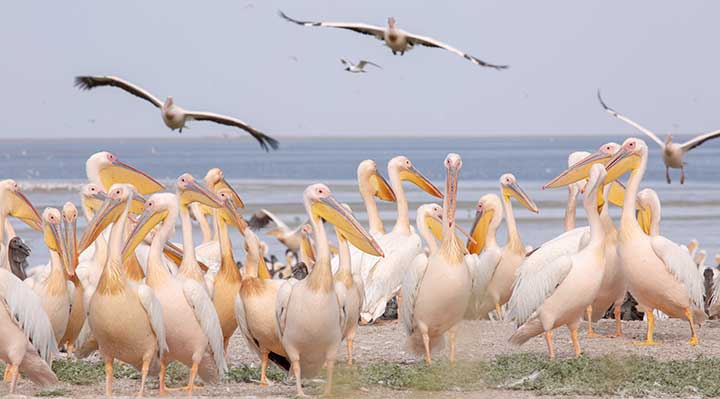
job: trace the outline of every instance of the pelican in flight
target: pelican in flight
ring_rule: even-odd
[[[681,169],[680,183],[684,185],[685,177],[684,167],[685,165],[684,158],[685,154],[709,140],[720,137],[720,130],[716,130],[712,132],[700,135],[683,143],[674,143],[671,134],[666,135],[665,142],[661,141],[656,134],[611,108],[606,105],[598,90],[598,98],[603,108],[611,115],[623,121],[646,135],[660,146],[662,153],[662,157],[666,167],[666,180],[669,185],[671,182],[669,171],[670,168]]]
[[[340,59],[341,63],[346,66],[345,70],[352,73],[363,73],[368,72],[364,69],[366,65],[371,65],[376,67],[382,69],[382,67],[372,62],[365,60],[361,60],[356,64],[355,64],[348,60],[344,59]]]
[[[621,148],[606,164],[608,175],[606,180],[615,180],[630,170],[630,178],[628,182],[622,213],[618,237],[618,253],[628,284],[629,291],[638,302],[649,311],[646,313],[648,322],[647,338],[641,345],[654,345],[654,319],[652,310],[658,309],[671,317],[688,319],[691,331],[690,345],[698,345],[698,339],[694,325],[703,321],[706,317],[703,307],[704,286],[702,277],[689,254],[677,244],[662,236],[649,236],[642,229],[636,217],[636,200],[640,185],[647,168],[648,148],[643,140],[636,138],[629,138],[623,144]]]
[[[317,256],[315,265],[309,275],[304,279],[293,284],[285,281],[278,293],[276,305],[276,315],[279,336],[291,363],[292,370],[296,380],[296,387],[298,396],[305,396],[302,387],[301,378],[315,376],[324,365],[327,372],[326,396],[331,394],[333,370],[337,350],[340,344],[346,324],[347,302],[344,284],[334,281],[331,269],[328,239],[323,220],[337,227],[346,239],[359,249],[376,256],[383,256],[383,252],[378,244],[347,210],[333,197],[329,188],[322,184],[313,184],[304,190],[304,203],[312,225],[315,238]]]
[[[77,76],[75,80],[75,86],[82,90],[90,90],[96,87],[107,86],[116,87],[147,101],[161,110],[162,119],[166,126],[172,130],[178,129],[181,134],[187,122],[192,120],[213,122],[218,124],[240,128],[247,132],[257,140],[262,148],[267,151],[278,148],[278,141],[255,129],[239,119],[213,113],[186,110],[174,104],[173,96],[168,96],[164,102],[141,87],[114,76]]]
[[[293,252],[297,254],[300,250],[302,235],[301,231],[302,225],[295,228],[291,228],[279,218],[266,209],[261,209],[253,215],[248,223],[250,228],[254,230],[261,229],[271,222],[275,224],[276,228],[266,232],[266,234],[276,238],[281,243]]]
[[[499,70],[507,68],[507,65],[496,65],[488,63],[433,38],[413,34],[396,28],[395,21],[393,17],[388,18],[388,24],[387,28],[360,23],[332,22],[322,22],[300,21],[289,17],[280,10],[279,15],[283,18],[298,25],[328,27],[352,30],[358,33],[373,36],[377,39],[382,40],[391,50],[394,55],[399,52],[402,56],[407,51],[418,45],[434,48],[440,48],[449,51],[466,59],[476,65],[492,68]]]

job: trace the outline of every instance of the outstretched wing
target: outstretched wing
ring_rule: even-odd
[[[286,20],[302,26],[328,27],[351,30],[363,34],[374,36],[378,39],[383,40],[383,37],[385,29],[381,27],[366,24],[358,23],[334,22],[323,22],[301,21],[291,18],[281,11],[278,11],[279,15]]]
[[[696,137],[682,144],[681,143],[681,148],[684,152],[688,152],[688,151],[697,147],[701,145],[706,141],[720,137],[720,129],[712,132],[702,135]]]
[[[225,358],[221,325],[214,306],[204,286],[192,279],[184,279],[183,284],[183,292],[186,299],[192,308],[196,319],[200,325],[209,342],[220,378],[224,375],[227,370],[227,366]]]
[[[260,229],[264,227],[272,221],[277,227],[287,233],[291,229],[280,219],[265,208],[261,209],[252,216],[248,224],[251,229],[256,230]]]
[[[90,90],[96,87],[107,86],[117,87],[133,95],[149,102],[158,108],[162,107],[162,102],[143,88],[139,87],[117,77],[111,76],[79,76],[75,78],[75,86],[83,90]]]
[[[599,89],[597,95],[598,99],[605,110],[611,115],[619,119],[632,126],[638,130],[645,134],[662,147],[664,147],[664,143],[651,131],[645,128],[624,115],[620,114],[613,109],[606,105],[602,98]]]
[[[508,65],[497,65],[488,63],[477,58],[453,47],[447,44],[432,38],[406,33],[407,41],[414,45],[422,45],[428,47],[441,48],[451,52],[464,58],[477,65],[492,68],[499,70],[508,68]]]
[[[271,148],[275,150],[279,148],[279,142],[275,139],[255,129],[244,122],[238,119],[226,116],[208,112],[187,111],[186,116],[191,119],[199,121],[211,121],[223,125],[237,127],[247,132],[257,140],[262,148],[267,151]]]
[[[378,68],[382,69],[382,67],[377,64],[374,63],[366,60],[360,60],[357,67],[362,68],[366,65],[372,65]]]

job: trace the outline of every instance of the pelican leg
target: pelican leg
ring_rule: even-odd
[[[66,351],[69,357],[72,357],[74,353],[74,343],[70,342],[69,341],[66,345]]]
[[[456,362],[456,338],[457,326],[453,326],[448,332],[449,342],[450,355],[450,359],[449,360],[451,364]]]
[[[653,309],[649,309],[645,314],[647,315],[647,324],[648,322],[647,331],[647,337],[645,341],[640,342],[636,342],[633,344],[640,346],[649,346],[659,344],[653,339],[654,333],[654,320]]]
[[[9,394],[14,394],[16,387],[19,375],[19,366],[13,365],[9,365],[5,368],[10,371],[9,372],[9,379],[10,383]]]
[[[175,388],[167,388],[168,391],[188,391],[188,395],[192,397],[193,390],[195,389],[194,382],[196,378],[198,372],[199,364],[194,362],[191,368],[188,381],[188,385],[183,387]]]
[[[295,377],[296,383],[297,396],[302,397],[307,397],[304,392],[302,387],[301,380],[301,374],[300,363],[299,358],[297,359],[291,360],[291,367],[293,371]]]
[[[502,316],[501,305],[498,303],[496,303],[495,306],[495,308],[497,315],[499,321],[502,321]]]
[[[552,361],[555,357],[554,349],[553,344],[553,340],[552,342],[553,336],[552,331],[546,331],[545,334],[546,343],[548,348],[550,360],[551,359]]]
[[[399,290],[396,296],[397,306],[397,314],[398,320],[401,320],[401,314],[400,314],[402,307],[402,292],[400,291]]]
[[[226,359],[227,361],[228,359],[229,354],[228,351],[229,341],[230,337],[224,337],[223,340],[224,351]]]
[[[353,362],[353,353],[352,355],[353,349],[353,338],[348,338],[346,343],[347,345],[347,364],[348,366],[352,366]]]
[[[696,346],[699,342],[696,332],[693,317],[692,311],[690,308],[686,308],[685,311],[685,315],[688,320],[690,324],[691,332],[692,333],[691,338],[688,343],[693,346]]]
[[[167,366],[166,361],[164,355],[160,362],[159,381],[159,391],[158,395],[162,397],[167,396],[165,378],[166,380],[166,368]]]
[[[569,330],[570,330],[572,343],[576,358],[579,358],[582,354],[579,342],[578,335],[578,328],[577,324],[572,326],[568,326]]]
[[[10,380],[10,375],[11,369],[9,366],[5,368],[4,376],[3,381],[5,382],[9,382]]]
[[[593,327],[592,326],[593,322],[592,315],[592,305],[591,305],[587,307],[586,311],[588,322],[588,329],[587,334],[588,338],[598,338],[602,336],[598,334],[593,331]]]
[[[397,52],[394,50],[392,50],[393,55],[397,55]]]
[[[263,386],[268,386],[268,383],[266,373],[267,368],[268,364],[268,360],[269,354],[267,350],[262,350],[261,357],[261,372],[260,385]]]
[[[683,165],[680,169],[681,169],[681,174],[680,181],[681,185],[684,184],[685,179],[684,164]]]
[[[666,165],[666,180],[668,184],[671,184],[671,180],[669,172],[669,166]]]
[[[330,397],[332,394],[332,384],[334,365],[334,360],[327,360],[325,365],[326,367],[327,376],[327,380],[326,384],[322,397]]]
[[[614,314],[616,330],[614,337],[621,337],[623,336],[622,329],[621,308],[622,304],[621,303],[617,303],[614,307]]]
[[[137,396],[139,397],[143,397],[144,395],[144,390],[147,377],[149,370],[150,360],[148,359],[144,359],[143,362],[141,370],[141,383],[140,390]]]
[[[113,359],[109,357],[105,357],[104,361],[105,365],[104,364],[106,380],[105,397],[112,397],[113,373]]]

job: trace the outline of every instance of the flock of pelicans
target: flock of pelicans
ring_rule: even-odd
[[[60,209],[49,207],[39,214],[14,180],[0,181],[0,300],[0,358],[7,364],[5,376],[13,393],[20,373],[41,386],[58,382],[49,365],[60,349],[80,359],[98,351],[106,366],[106,395],[111,396],[115,358],[141,370],[140,395],[148,374],[160,375],[159,395],[166,395],[165,368],[173,360],[191,367],[187,390],[191,396],[197,375],[207,383],[218,383],[225,372],[229,338],[238,330],[261,360],[261,384],[267,384],[266,369],[270,360],[295,378],[298,395],[303,395],[301,380],[327,369],[326,393],[330,393],[334,363],[341,341],[347,342],[347,364],[352,364],[353,340],[359,324],[373,323],[384,313],[387,302],[397,296],[400,320],[408,337],[406,348],[431,363],[433,352],[441,348],[448,333],[450,363],[456,360],[456,330],[464,319],[494,318],[513,321],[519,326],[509,340],[517,346],[540,334],[546,338],[550,358],[554,357],[552,330],[567,325],[576,355],[581,355],[577,328],[585,317],[589,336],[593,336],[592,323],[614,308],[617,336],[623,335],[619,309],[629,290],[648,320],[646,345],[653,345],[654,318],[659,314],[689,321],[691,346],[699,343],[694,326],[707,318],[703,277],[688,249],[660,235],[660,201],[652,189],[639,190],[648,160],[648,148],[642,139],[628,138],[622,145],[607,143],[593,153],[571,153],[566,169],[544,188],[569,187],[564,233],[530,251],[520,239],[512,208],[513,199],[533,213],[539,210],[511,173],[500,176],[500,195],[486,194],[477,202],[476,219],[468,232],[455,224],[458,184],[462,161],[458,154],[448,154],[443,164],[447,172],[444,191],[437,187],[401,155],[389,160],[387,181],[372,160],[362,161],[357,168],[358,187],[368,215],[368,228],[359,223],[348,206],[337,201],[328,186],[316,183],[305,188],[302,199],[310,221],[294,231],[265,209],[247,222],[241,213],[244,203],[217,167],[209,170],[202,185],[187,173],[177,178],[174,193],[164,191],[164,185],[106,151],[93,154],[86,162],[87,183],[80,192],[81,211],[89,223],[80,236],[77,231],[78,208],[69,201]],[[5,244],[16,239],[10,218],[15,218],[42,232],[50,257],[50,263],[27,270],[13,266],[12,246]],[[264,259],[264,245],[253,230],[275,220],[278,228],[268,233],[296,252],[308,275],[285,273]],[[444,203],[419,206],[413,228],[403,185],[406,180]],[[376,199],[397,203],[397,220],[388,232],[378,214]],[[235,262],[230,234],[234,228],[243,238],[246,257],[241,267]],[[579,194],[590,226],[575,227],[575,208]],[[193,240],[193,218],[203,228],[203,243],[196,246]],[[504,218],[508,237],[504,246],[499,245],[495,236]],[[608,214],[610,203],[623,208],[618,226]],[[179,218],[183,242],[172,242]],[[710,315],[720,312],[715,296],[708,307]],[[629,171],[627,186],[617,180]],[[333,226],[337,248],[329,243]]]

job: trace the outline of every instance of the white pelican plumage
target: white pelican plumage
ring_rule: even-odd
[[[262,148],[267,151],[278,148],[278,141],[260,132],[244,122],[238,119],[213,113],[186,110],[174,104],[173,96],[168,96],[164,102],[141,87],[114,76],[77,76],[75,80],[75,86],[82,90],[90,90],[96,87],[108,86],[116,87],[148,102],[160,109],[162,118],[166,126],[172,130],[178,129],[181,134],[187,122],[192,120],[213,122],[218,124],[240,128],[248,133],[257,140]]]
[[[324,365],[327,371],[326,396],[331,393],[334,362],[346,323],[346,296],[344,284],[334,282],[330,262],[330,252],[327,235],[322,220],[335,225],[350,242],[358,248],[376,256],[382,256],[383,252],[378,244],[346,209],[335,200],[329,188],[322,184],[315,184],[306,188],[304,194],[304,204],[312,224],[315,237],[317,256],[316,262],[309,275],[304,279],[293,284],[286,282],[281,286],[277,299],[276,312],[279,336],[292,365],[298,395],[304,396],[300,379],[315,375]]]
[[[570,329],[573,346],[576,356],[581,356],[577,330],[582,315],[593,302],[602,283],[605,265],[604,237],[605,233],[598,212],[598,194],[602,195],[602,185],[607,173],[602,165],[597,164],[592,166],[583,201],[584,206],[590,226],[590,242],[581,250],[573,255],[560,257],[551,264],[534,274],[527,274],[518,278],[509,305],[509,314],[519,314],[528,315],[527,319],[521,318],[515,319],[519,327],[509,340],[513,345],[521,345],[534,336],[545,333],[550,359],[554,358],[554,350],[552,340],[552,329],[565,325]]]
[[[644,141],[636,138],[629,138],[623,144],[621,148],[606,165],[608,173],[606,180],[614,180],[629,171],[631,172],[626,192],[618,238],[618,253],[628,284],[629,291],[637,301],[649,310],[657,309],[671,317],[688,319],[692,334],[689,345],[697,345],[698,341],[694,325],[703,321],[706,316],[703,309],[703,281],[689,254],[678,245],[662,236],[648,236],[641,228],[636,218],[636,199],[640,184],[647,167],[648,149]],[[647,338],[642,344],[651,345],[656,343],[653,338],[654,328],[654,318],[651,311],[647,312],[648,324]]]
[[[368,72],[364,69],[366,65],[372,65],[378,68],[382,69],[382,67],[370,61],[365,60],[361,60],[355,64],[348,60],[344,59],[340,59],[341,63],[346,66],[345,70],[352,73],[363,73]]]
[[[402,56],[407,51],[418,45],[435,48],[440,48],[449,51],[466,59],[476,65],[487,67],[499,70],[507,68],[507,65],[497,65],[488,63],[433,38],[413,34],[396,28],[395,21],[393,17],[388,18],[388,24],[387,28],[360,23],[340,22],[322,22],[300,21],[289,17],[280,10],[279,15],[286,20],[302,26],[325,27],[337,28],[351,30],[363,34],[372,36],[383,41],[391,50],[394,55],[399,52]]]
[[[598,90],[598,98],[603,108],[611,115],[630,125],[646,135],[659,145],[662,151],[662,157],[666,167],[666,179],[668,184],[672,183],[669,173],[669,168],[679,168],[681,171],[680,183],[684,185],[685,177],[684,167],[685,165],[684,158],[685,154],[709,140],[720,137],[720,130],[716,130],[708,133],[697,136],[683,143],[673,143],[671,133],[666,136],[665,142],[661,141],[656,134],[609,107],[605,104]]]

